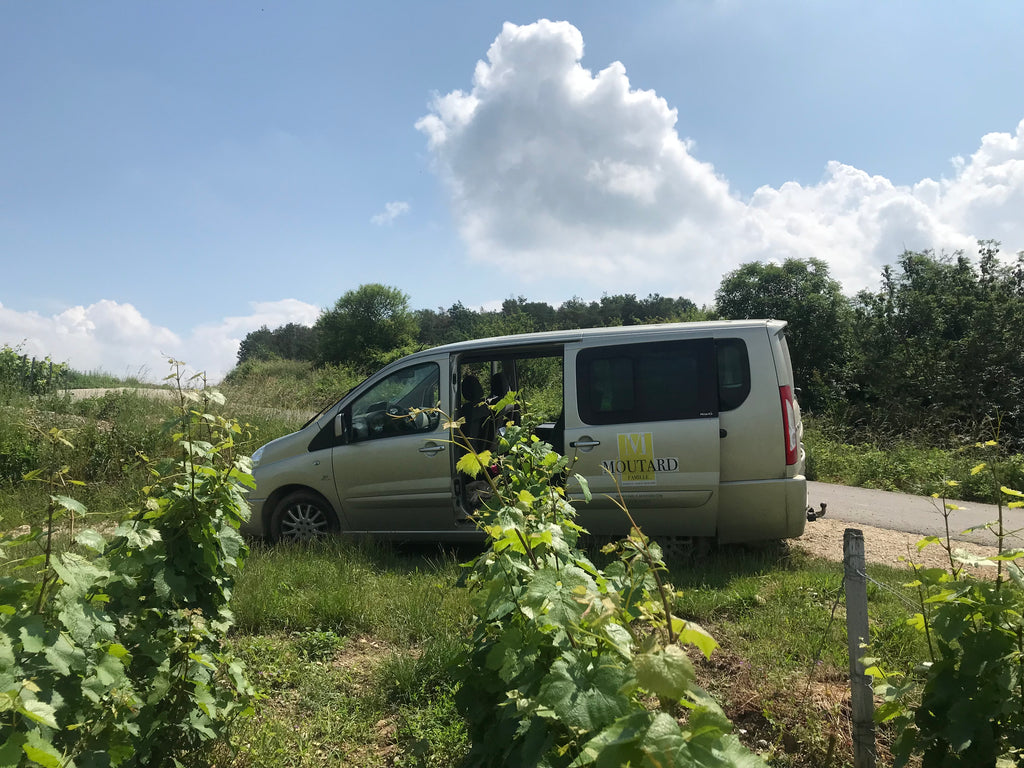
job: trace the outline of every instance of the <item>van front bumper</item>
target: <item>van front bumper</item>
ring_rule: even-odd
[[[247,501],[250,507],[250,514],[249,519],[241,524],[238,531],[244,536],[261,538],[265,536],[265,532],[263,524],[263,510],[266,499],[247,498]]]

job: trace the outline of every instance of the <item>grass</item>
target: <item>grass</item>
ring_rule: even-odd
[[[64,389],[81,389],[127,387],[150,388],[158,386],[151,382],[145,370],[140,371],[138,376],[117,376],[101,370],[79,371],[72,369],[67,369],[60,378],[60,386]]]
[[[947,498],[990,503],[997,503],[1000,483],[1015,488],[1024,488],[1024,454],[1004,455],[996,446],[980,446],[970,443],[958,448],[947,449],[915,445],[911,442],[874,440],[870,435],[858,442],[851,442],[849,435],[836,433],[826,421],[818,421],[808,418],[805,422],[804,442],[807,452],[807,477],[813,480],[922,495],[945,494]],[[994,484],[989,473],[972,474],[971,469],[980,462],[999,463],[1000,481]],[[957,481],[957,486],[946,485],[947,480]]]
[[[0,401],[0,519],[9,529],[32,522],[46,506],[49,492],[41,483],[23,483],[24,474],[34,469],[67,466],[72,477],[86,483],[75,495],[88,509],[94,525],[119,518],[139,501],[139,489],[149,481],[148,462],[173,451],[172,431],[168,426],[174,415],[174,401],[152,398],[131,391],[113,392],[79,401],[61,393],[35,397],[8,390]],[[238,437],[238,450],[248,454],[266,442],[297,429],[305,419],[300,415],[265,409],[247,409],[243,434]],[[52,429],[58,429],[69,445],[52,440]]]
[[[318,547],[255,548],[240,578],[232,604],[238,621],[232,643],[249,665],[250,678],[261,695],[255,718],[240,723],[233,736],[238,750],[225,764],[236,766],[317,766],[328,764],[371,766],[449,766],[457,764],[467,749],[465,729],[454,706],[455,685],[450,671],[460,654],[470,615],[466,592],[455,586],[461,570],[452,554],[432,548],[404,550],[367,544],[360,546],[334,541]]]
[[[254,547],[231,602],[238,622],[229,642],[246,660],[260,696],[255,717],[235,725],[234,750],[219,744],[201,763],[222,766],[455,766],[467,751],[466,733],[454,703],[455,684],[450,665],[457,663],[470,618],[468,596],[458,584],[461,562],[473,552],[333,542],[318,548]],[[675,610],[709,629],[721,645],[710,661],[697,660],[698,680],[718,697],[744,740],[776,765],[797,768],[850,762],[841,566],[778,547],[762,549],[721,548],[695,559],[670,561],[672,580],[681,593]],[[11,396],[0,407],[0,517],[8,528],[22,525],[46,507],[45,490],[19,480],[25,470],[61,461],[87,482],[81,496],[100,523],[133,505],[148,474],[139,452],[154,457],[167,449],[169,405],[125,392],[76,403],[61,395],[33,399]],[[970,468],[978,457],[968,452],[838,443],[821,427],[809,422],[807,440],[816,477],[910,491]],[[907,573],[870,567],[876,585],[869,591],[873,653],[894,669],[923,657],[919,638],[905,625],[909,609],[896,595]],[[240,406],[229,396],[228,413],[246,412],[249,425],[240,448],[246,451],[300,426],[298,416],[276,410],[275,404],[308,401],[284,398],[291,383]],[[51,425],[67,429],[75,448],[51,449],[44,436]],[[260,385],[226,384],[236,398]]]
[[[245,404],[249,408],[268,408],[315,412],[336,401],[348,391],[362,381],[363,377],[345,366],[331,365],[317,367],[308,362],[276,359],[272,360],[249,360],[231,371],[219,387],[231,401]]]
[[[232,599],[237,621],[232,643],[248,662],[252,679],[262,695],[255,718],[239,724],[234,733],[238,754],[219,753],[215,764],[241,767],[278,765],[455,766],[467,750],[466,735],[453,700],[455,688],[450,666],[457,662],[471,616],[466,592],[459,586],[460,561],[472,556],[474,550],[448,551],[428,546],[358,545],[336,542],[317,547],[254,548]],[[800,767],[821,766],[832,745],[836,766],[850,762],[846,644],[842,607],[842,567],[780,546],[762,549],[725,546],[694,559],[670,561],[671,579],[681,593],[674,610],[709,629],[722,646],[707,662],[693,649],[701,684],[717,696],[749,745],[768,756],[772,765]],[[871,566],[872,579],[892,587],[869,590],[873,652],[895,669],[921,658],[920,638],[906,626],[907,606],[893,594],[907,578],[906,572]]]
[[[724,547],[687,566],[672,566],[673,583],[682,593],[674,606],[680,615],[709,629],[721,646],[708,662],[697,658],[699,681],[719,699],[737,728],[747,731],[741,737],[779,766],[823,766],[831,749],[838,766],[851,755],[847,673],[848,667],[842,564],[810,557],[799,551],[775,546],[763,549]],[[869,564],[868,573],[873,581],[868,592],[871,621],[871,654],[880,657],[889,668],[904,669],[925,656],[924,640],[907,625],[908,609],[901,585],[909,580],[907,571]]]

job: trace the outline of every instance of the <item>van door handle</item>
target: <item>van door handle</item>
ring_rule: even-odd
[[[419,452],[428,454],[432,456],[437,454],[437,453],[445,450],[445,446],[446,445],[432,442],[425,445],[419,449]]]
[[[720,438],[726,438],[728,433],[726,429],[723,428],[719,430],[719,434]]]
[[[600,445],[600,441],[591,439],[586,439],[582,440],[569,442],[570,447],[584,449],[588,449],[596,447]]]

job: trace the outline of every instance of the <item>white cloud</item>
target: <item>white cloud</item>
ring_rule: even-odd
[[[384,211],[375,215],[371,219],[371,223],[380,226],[391,224],[397,217],[407,214],[410,210],[410,206],[407,202],[401,201],[393,201],[386,203]]]
[[[609,292],[662,292],[710,302],[723,274],[746,261],[816,256],[827,261],[848,292],[877,287],[880,268],[906,249],[973,249],[976,238],[999,238],[1008,252],[1024,247],[1024,120],[1013,135],[1001,133],[986,135],[973,157],[953,163],[954,177],[904,187],[839,162],[829,162],[820,183],[804,186],[794,182],[758,189],[748,201],[739,199],[709,163],[695,159],[691,142],[677,134],[677,112],[653,92],[631,88],[624,66],[616,61],[596,74],[582,67],[583,37],[570,23],[542,21],[524,27],[507,23],[475,70],[471,90],[440,94],[416,127],[425,134],[437,170],[449,190],[456,221],[471,258],[541,281],[560,280],[579,293],[578,284]]]
[[[86,307],[75,306],[55,315],[47,316],[34,312],[18,312],[0,305],[0,342],[14,346],[21,345],[25,354],[41,358],[48,355],[56,362],[67,362],[75,369],[84,371],[101,370],[117,375],[130,375],[155,381],[163,378],[169,370],[167,357],[183,360],[192,370],[205,370],[211,382],[219,381],[235,364],[238,345],[247,333],[264,325],[273,328],[292,322],[311,326],[320,314],[320,308],[294,299],[285,300],[253,303],[250,314],[227,318],[217,323],[202,325],[192,329],[187,337],[182,337],[166,328],[152,324],[133,305],[103,300]]]

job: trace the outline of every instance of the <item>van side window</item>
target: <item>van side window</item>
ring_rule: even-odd
[[[715,347],[712,338],[598,347],[581,350],[577,357],[577,400],[581,419],[586,423],[596,425],[713,417],[718,413],[715,368]]]
[[[728,411],[739,407],[746,399],[749,394],[751,385],[750,376],[749,359],[745,342],[737,338],[725,338],[715,340],[716,347],[718,380],[718,398],[720,411]]]
[[[434,430],[440,421],[437,413],[416,412],[416,409],[431,408],[437,406],[440,389],[440,372],[437,363],[426,363],[401,369],[381,380],[353,401],[348,409],[351,427],[350,441],[355,442],[365,440]]]

